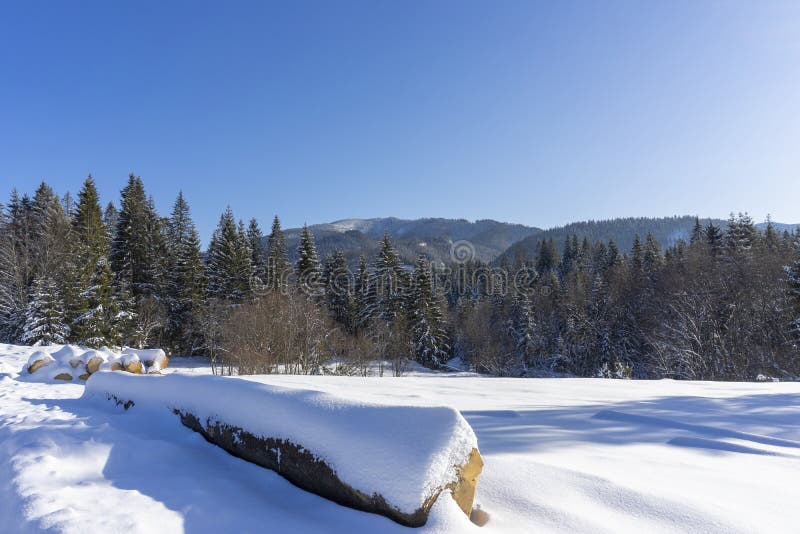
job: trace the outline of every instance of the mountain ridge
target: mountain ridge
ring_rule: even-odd
[[[642,238],[651,232],[663,248],[674,245],[680,239],[688,240],[695,220],[693,215],[661,217],[622,217],[610,219],[579,221],[548,229],[488,219],[469,220],[430,217],[415,219],[403,219],[395,217],[347,218],[308,226],[314,235],[319,255],[324,258],[338,249],[343,250],[349,265],[355,266],[362,254],[371,262],[386,231],[392,238],[404,264],[413,264],[418,254],[423,254],[433,261],[447,263],[451,260],[451,248],[455,242],[468,241],[474,258],[485,262],[500,262],[504,257],[511,260],[522,251],[528,258],[533,256],[538,241],[552,238],[560,251],[563,247],[564,240],[574,234],[581,240],[585,237],[592,241],[613,239],[623,252],[629,252],[636,234]],[[302,228],[289,228],[284,231],[290,259],[293,263],[297,258],[297,248]],[[800,225],[772,222],[778,232],[793,231]],[[724,227],[728,224],[726,220],[713,218],[700,218],[704,227],[710,223]],[[763,231],[767,223],[755,224]]]

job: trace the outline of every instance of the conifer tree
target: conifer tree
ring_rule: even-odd
[[[349,273],[345,257],[341,250],[337,250],[326,262],[324,275],[325,283],[325,294],[327,306],[330,314],[335,321],[343,325],[347,331],[352,332],[355,326],[354,322],[355,302]]]
[[[250,278],[252,274],[251,254],[243,224],[237,225],[229,206],[221,217],[218,227],[213,234],[208,253],[207,273],[208,283],[207,294],[210,298],[224,301],[241,302],[250,294]]]
[[[151,239],[148,233],[153,230],[154,222],[141,178],[131,174],[127,184],[122,191],[122,199],[110,252],[110,263],[116,279],[116,285],[127,287],[134,298],[150,293],[153,285],[153,259],[151,255]]]
[[[247,236],[251,253],[251,262],[253,270],[254,286],[258,289],[262,288],[266,285],[267,279],[267,253],[264,244],[264,237],[256,218],[251,218],[247,230]]]
[[[434,368],[440,367],[447,360],[448,343],[441,306],[441,302],[434,286],[433,275],[430,264],[421,254],[417,260],[412,278],[412,286],[408,296],[406,304],[412,342],[417,360],[424,365]]]
[[[42,276],[34,281],[28,303],[26,314],[23,334],[21,340],[25,343],[33,345],[49,345],[66,343],[70,330],[66,322],[62,296],[55,281],[47,276]]]
[[[119,216],[119,212],[113,202],[108,202],[103,213],[103,220],[108,236],[109,242],[114,239]]]
[[[69,270],[72,265],[70,254],[72,242],[70,234],[71,226],[61,203],[51,188],[46,183],[42,182],[36,191],[31,204],[29,234],[30,240],[30,251],[34,277],[41,278],[49,278],[58,285],[63,286],[69,282],[68,278]]]
[[[371,280],[365,256],[361,255],[359,258],[359,263],[354,284],[354,303],[355,311],[353,320],[356,328],[365,323],[367,318],[363,312],[368,309]]]
[[[203,302],[204,290],[204,269],[201,258],[201,247],[199,237],[190,213],[190,208],[183,195],[179,192],[167,225],[167,241],[169,253],[169,267],[166,277],[166,286],[168,314],[167,336],[174,350],[184,354],[191,354],[202,334],[198,322]]]
[[[115,305],[113,295],[113,275],[106,257],[98,257],[89,275],[89,279],[79,295],[79,305],[76,311],[77,315],[73,318],[71,324],[72,338],[81,344],[91,347],[99,347],[110,344],[122,344],[120,340],[114,331],[119,319],[119,311]]]
[[[296,280],[299,289],[309,296],[317,296],[321,287],[321,277],[320,262],[317,254],[313,236],[307,225],[304,225],[302,230],[298,247],[298,259],[296,265]]]
[[[712,257],[718,257],[721,253],[724,246],[722,230],[717,226],[712,223],[709,223],[704,232],[707,246]]]
[[[109,238],[103,219],[98,196],[94,181],[90,175],[85,181],[79,195],[72,222],[77,244],[75,280],[75,297],[71,299],[70,313],[72,328],[72,338],[90,346],[100,346],[106,343],[105,337],[109,330],[108,317],[113,279],[107,259],[109,251]]]
[[[663,258],[660,246],[651,233],[648,232],[644,248],[643,261],[643,267],[646,273],[651,275],[659,269],[663,262]]]
[[[31,274],[31,267],[28,242],[27,222],[28,216],[27,211],[17,191],[13,189],[9,204],[5,210],[0,209],[0,340],[11,343],[18,341],[22,335],[28,299],[28,285]]]
[[[770,216],[768,213],[766,220],[766,226],[764,234],[764,244],[769,251],[773,252],[777,251],[780,245],[780,239],[776,230],[775,226],[772,221]]]
[[[287,287],[288,277],[291,271],[291,266],[289,262],[288,257],[285,239],[278,216],[276,215],[273,221],[271,232],[268,239],[267,264],[267,289],[278,291],[285,291]]]
[[[631,265],[633,269],[634,273],[640,273],[644,272],[644,259],[645,253],[638,234],[636,234],[634,238],[631,254]]]
[[[559,263],[558,253],[554,242],[551,238],[542,242],[537,259],[536,268],[537,272],[541,274],[549,272],[557,267]]]
[[[699,217],[695,217],[694,225],[691,233],[690,240],[690,245],[694,246],[702,243],[704,238],[703,228],[700,221]]]
[[[388,322],[396,320],[403,312],[406,285],[406,274],[402,267],[400,256],[395,249],[387,230],[384,235],[376,257],[369,287],[364,304],[364,308],[360,310],[360,317],[359,322],[363,324],[374,318],[381,319]]]
[[[727,250],[730,254],[743,253],[749,253],[757,239],[758,233],[752,220],[749,215],[740,213],[736,217],[731,212],[728,222],[728,227],[725,236],[725,245]]]
[[[623,257],[619,250],[618,246],[614,240],[610,240],[608,246],[607,261],[606,265],[608,269],[615,268],[623,263]]]
[[[787,276],[788,290],[788,299],[790,315],[790,332],[796,343],[800,344],[800,235],[795,240],[795,260],[793,264],[785,268]]]

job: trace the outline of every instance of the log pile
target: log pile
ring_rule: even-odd
[[[52,352],[40,350],[33,353],[29,359],[26,368],[28,373],[38,378],[67,381],[85,381],[94,373],[105,370],[114,371],[122,371],[134,374],[161,374],[161,370],[168,366],[169,360],[162,349],[123,349],[121,353],[105,347],[96,350],[70,345],[65,345]]]

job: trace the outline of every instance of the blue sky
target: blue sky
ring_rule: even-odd
[[[500,1],[94,2],[83,0],[0,3],[0,193],[5,199],[13,186],[31,193],[43,178],[59,192],[76,191],[87,174],[93,173],[104,200],[116,200],[129,172],[139,173],[164,214],[182,188],[206,241],[226,204],[241,218],[257,217],[265,228],[276,212],[288,227],[343,218],[387,216],[489,218],[547,227],[595,217],[689,214],[724,217],[731,211],[748,211],[758,220],[800,221],[800,2],[607,1],[575,2]]]

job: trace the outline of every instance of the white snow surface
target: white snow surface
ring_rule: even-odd
[[[167,410],[122,410],[111,403],[86,402],[81,383],[39,383],[20,371],[36,348],[0,345],[0,532],[38,532],[110,533],[115,532],[181,532],[426,533],[618,533],[623,532],[796,533],[800,518],[800,383],[728,383],[583,379],[510,379],[417,373],[404,377],[269,376],[253,378],[260,384],[318,390],[367,403],[456,407],[474,429],[485,463],[475,502],[491,517],[482,529],[469,522],[450,498],[439,499],[425,527],[412,531],[380,516],[354,511],[296,488],[275,473],[233,457],[183,426]],[[167,374],[210,374],[202,360],[171,358]],[[387,461],[386,472],[391,473],[397,464]]]
[[[461,414],[453,408],[440,406],[388,405],[350,399],[304,388],[289,388],[230,377],[171,374],[167,376],[136,375],[120,372],[103,372],[92,375],[87,382],[84,397],[108,402],[109,393],[121,402],[134,401],[134,410],[150,409],[187,411],[203,422],[218,422],[240,428],[256,436],[281,439],[303,447],[334,470],[340,480],[368,495],[377,494],[383,496],[389,504],[403,512],[411,514],[423,506],[424,502],[445,484],[457,480],[454,466],[466,463],[472,449],[478,446],[474,433]]]

